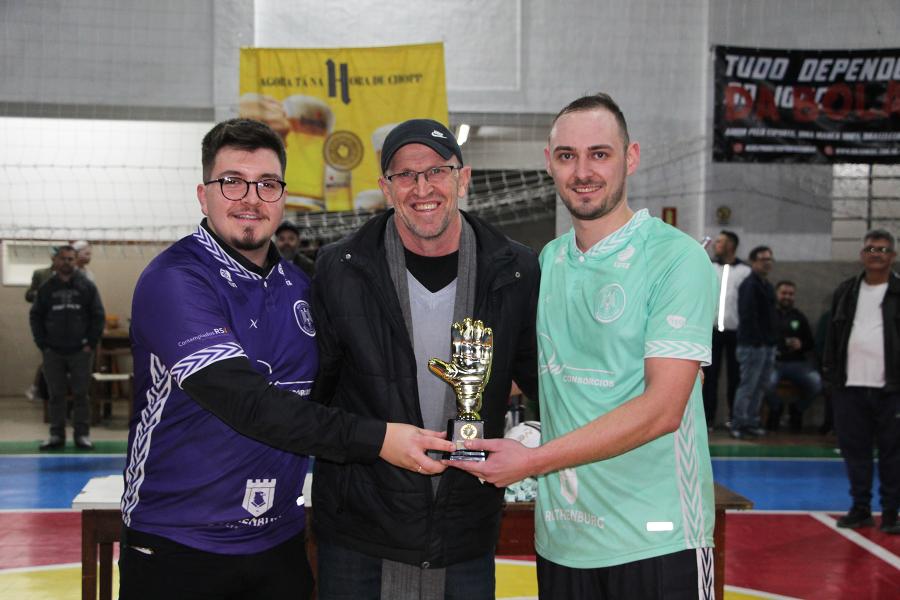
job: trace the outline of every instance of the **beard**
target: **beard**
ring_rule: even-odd
[[[231,241],[231,244],[235,249],[249,251],[257,250],[264,247],[269,242],[269,238],[261,235],[258,239],[254,237],[254,232],[251,228],[247,228],[239,236],[235,236]]]
[[[625,186],[625,173],[623,169],[623,175],[617,187],[610,189],[606,198],[601,201],[599,205],[595,205],[591,203],[584,203],[568,198],[566,194],[562,193],[560,195],[562,201],[572,216],[579,220],[587,221],[600,219],[614,211],[622,202],[624,198]],[[592,183],[575,179],[574,186]]]

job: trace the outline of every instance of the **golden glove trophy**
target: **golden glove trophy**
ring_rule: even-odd
[[[490,377],[493,349],[493,334],[491,328],[485,327],[484,322],[466,317],[462,323],[457,322],[452,325],[451,332],[452,355],[450,364],[434,357],[428,361],[429,369],[453,387],[457,398],[457,417],[448,421],[448,435],[450,440],[456,444],[456,450],[444,456],[450,460],[473,461],[482,461],[486,459],[486,452],[465,449],[464,441],[484,437],[484,423],[479,414],[482,404],[482,393]]]

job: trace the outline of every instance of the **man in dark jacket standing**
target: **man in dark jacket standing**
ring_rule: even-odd
[[[759,246],[750,251],[751,274],[740,285],[738,304],[739,319],[736,356],[740,365],[740,381],[735,400],[730,433],[734,439],[754,438],[766,433],[760,425],[760,406],[769,386],[775,357],[777,318],[775,312],[774,288],[767,278],[774,263],[772,250],[765,246]]]
[[[53,276],[39,288],[30,312],[30,324],[35,343],[43,354],[43,368],[49,391],[50,437],[39,448],[45,450],[62,448],[65,444],[66,398],[67,387],[71,387],[73,395],[74,444],[81,449],[94,449],[89,437],[90,419],[90,407],[88,401],[88,390],[93,352],[103,331],[105,315],[97,288],[75,266],[76,252],[72,246],[63,246],[58,249],[55,261],[57,267]]]
[[[847,470],[853,504],[849,512],[838,520],[837,525],[844,528],[857,528],[874,525],[870,507],[874,466],[872,446],[877,446],[882,514],[880,529],[886,533],[899,534],[898,511],[900,504],[900,276],[891,269],[896,256],[894,238],[886,230],[872,230],[866,234],[860,256],[865,272],[842,283],[834,293],[823,361],[823,374],[833,389],[834,425]]]
[[[459,210],[457,201],[467,193],[471,172],[451,131],[436,121],[418,119],[399,124],[386,138],[382,152],[380,188],[394,209],[369,221],[353,234],[321,251],[312,290],[321,365],[313,393],[313,398],[365,416],[443,429],[457,411],[452,388],[427,370],[428,358],[450,359],[451,324],[472,316],[494,330],[493,365],[481,408],[486,437],[501,437],[510,385],[514,379],[530,398],[537,395],[535,317],[540,273],[535,253],[477,218]],[[450,468],[437,477],[403,471],[379,460],[370,465],[344,465],[320,459],[315,464],[313,495],[315,499],[314,525],[319,544],[319,598],[464,598],[475,600],[494,597],[494,549],[499,529],[502,489],[480,483],[475,476]]]

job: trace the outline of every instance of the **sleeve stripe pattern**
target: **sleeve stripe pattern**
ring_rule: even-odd
[[[228,255],[202,226],[192,235],[206,250],[210,252],[217,261],[224,265],[226,269],[242,279],[255,280],[263,279],[257,274],[247,270]]]
[[[699,458],[696,444],[694,412],[689,402],[681,424],[675,434],[675,453],[677,477],[686,547],[691,548],[698,548],[703,546],[705,530],[703,496],[700,486],[700,469]]]
[[[213,363],[230,358],[242,356],[247,357],[241,346],[235,342],[228,342],[207,347],[192,354],[182,359],[172,367],[172,375],[180,388],[182,383],[187,377]]]
[[[709,364],[711,360],[711,348],[707,345],[683,341],[672,341],[654,340],[645,343],[645,358],[655,357],[668,358],[675,358],[700,361],[705,366]]]
[[[144,477],[144,469],[146,461],[149,455],[152,433],[160,421],[165,404],[171,392],[171,376],[160,359],[156,355],[150,354],[150,370],[152,385],[146,392],[147,404],[141,413],[139,423],[136,428],[134,442],[130,450],[131,454],[125,474],[126,483],[127,487],[121,501],[121,509],[125,526],[131,526],[131,514],[139,502],[139,493]]]

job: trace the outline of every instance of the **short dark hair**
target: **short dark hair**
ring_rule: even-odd
[[[249,151],[260,149],[270,149],[278,156],[283,175],[286,169],[286,155],[283,142],[280,136],[266,124],[255,120],[240,118],[236,118],[217,123],[204,137],[201,143],[203,176],[204,182],[209,179],[217,154],[222,148],[231,147]]]
[[[788,286],[792,287],[796,289],[798,287],[797,286],[793,281],[789,280],[782,280],[777,282],[774,289],[776,290],[783,286]]]
[[[761,245],[756,247],[751,250],[749,256],[749,260],[752,262],[756,260],[758,255],[763,252],[772,252],[771,248],[767,246]]]
[[[599,92],[595,94],[584,96],[573,101],[566,106],[555,116],[551,124],[551,131],[560,117],[566,114],[577,112],[582,112],[601,109],[606,110],[613,114],[619,126],[624,142],[624,146],[628,146],[630,139],[626,120],[621,110],[615,101],[606,93]]]
[[[732,243],[735,250],[739,247],[739,239],[738,235],[734,232],[729,230],[721,230],[719,235],[722,235],[729,239]]]
[[[870,240],[884,240],[888,242],[892,251],[895,246],[895,241],[893,235],[885,229],[872,229],[866,233],[863,239],[864,243]]]
[[[68,244],[64,244],[56,247],[54,252],[53,257],[60,255],[64,251],[70,251],[77,254],[77,250],[73,246]]]

